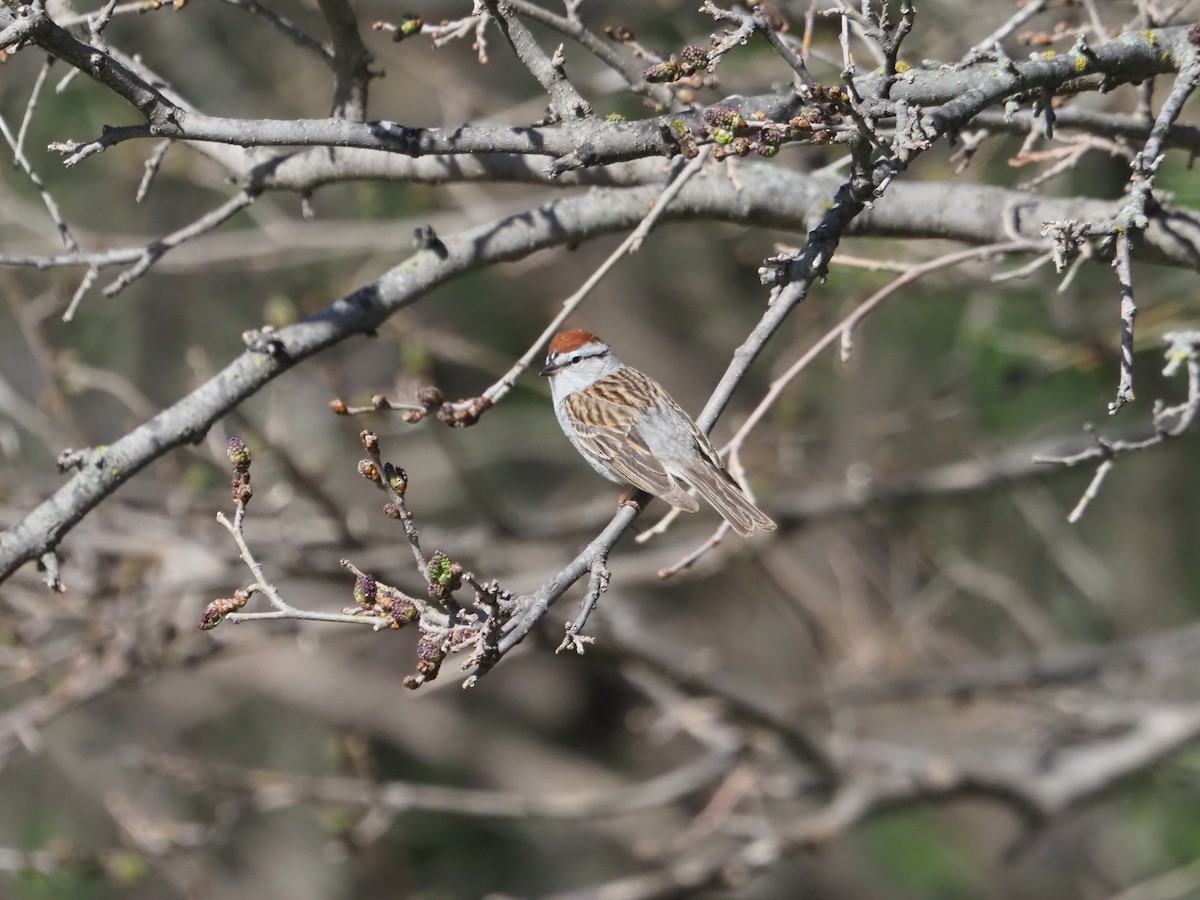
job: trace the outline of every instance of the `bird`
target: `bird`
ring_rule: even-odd
[[[690,486],[744,538],[756,530],[775,531],[776,523],[748,499],[723,464],[718,451],[690,417],[653,378],[619,361],[608,344],[587,330],[573,329],[558,332],[549,343],[546,363],[539,373],[549,378],[556,417],[567,438],[590,465],[605,478],[649,493],[686,512],[696,512],[700,503],[687,491]]]

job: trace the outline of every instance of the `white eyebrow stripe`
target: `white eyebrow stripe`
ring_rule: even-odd
[[[586,349],[586,344],[573,351],[561,353],[561,355],[569,357],[591,358],[601,356],[610,353],[610,349],[606,347],[594,346],[590,349]]]

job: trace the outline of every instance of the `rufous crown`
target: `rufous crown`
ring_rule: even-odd
[[[594,343],[603,343],[600,339],[591,333],[581,329],[572,329],[557,333],[548,345],[548,355],[563,353],[569,353],[587,344]]]

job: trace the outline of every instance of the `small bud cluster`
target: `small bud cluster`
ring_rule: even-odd
[[[441,405],[445,400],[443,392],[435,386],[426,386],[419,388],[416,392],[416,398],[420,406],[427,412],[431,412]]]
[[[233,467],[233,473],[231,481],[231,493],[233,501],[243,507],[248,503],[253,495],[250,483],[250,473],[251,455],[249,449],[243,440],[237,437],[231,437],[228,442],[226,452]]]
[[[676,142],[681,153],[688,159],[695,159],[699,154],[699,149],[695,137],[685,123],[680,119],[672,119],[668,126],[670,135]]]
[[[355,600],[359,607],[365,610],[374,609],[378,593],[378,585],[374,576],[362,572],[356,578],[353,592]]]
[[[420,631],[415,672],[404,679],[405,686],[413,690],[436,678],[444,661],[454,654],[471,651],[460,668],[490,667],[500,656],[498,645],[504,623],[517,609],[516,599],[495,581],[482,585],[446,553],[438,549],[424,565],[428,600],[412,596],[343,560],[343,564],[355,574],[353,593],[358,612],[378,620],[377,628],[398,629],[415,624]],[[466,584],[475,590],[474,609],[458,602],[454,595]]]
[[[343,565],[352,570],[356,576],[353,591],[353,596],[358,609],[365,613],[379,618],[380,626],[396,630],[419,620],[421,611],[418,605],[419,601],[395,587],[378,580],[374,575],[360,571],[347,561],[343,561]]]
[[[446,655],[448,648],[444,644],[428,638],[423,638],[417,644],[417,672],[428,681],[433,679]]]
[[[377,629],[397,630],[412,625],[419,630],[415,673],[405,677],[404,684],[412,690],[436,678],[446,658],[465,651],[462,670],[490,668],[501,656],[500,643],[506,622],[517,612],[518,600],[495,581],[483,585],[445,552],[438,550],[426,559],[420,547],[418,530],[404,500],[409,477],[403,468],[383,460],[380,436],[371,430],[363,430],[358,437],[367,457],[357,463],[357,472],[389,496],[384,508],[385,515],[403,522],[405,533],[425,577],[428,599],[411,595],[344,560],[343,565],[353,573],[353,605],[342,610],[340,620],[369,622]],[[319,618],[288,605],[262,579],[257,568],[258,584],[235,591],[232,597],[215,599],[204,610],[198,626],[207,631],[242,609],[259,589],[266,591],[277,611],[266,614],[239,613],[239,618]],[[239,503],[239,518],[230,527],[241,546],[240,516],[249,497],[249,471],[252,457],[244,441],[232,437],[226,450],[234,472],[234,495]],[[461,414],[471,415],[491,404],[447,404],[437,388],[424,388],[416,395],[424,411],[437,413],[440,419],[448,406],[458,407]],[[466,585],[475,593],[472,603],[462,602],[454,595]]]
[[[438,420],[452,427],[468,427],[478,422],[483,413],[490,409],[493,404],[491,400],[482,396],[452,403],[442,403],[437,412]]]
[[[393,620],[398,628],[412,623],[419,618],[419,609],[411,598],[404,596],[398,598],[394,598],[391,612]]]
[[[404,685],[412,690],[436,678],[443,662],[451,655],[470,648],[476,648],[462,668],[468,668],[495,654],[495,636],[499,634],[501,621],[496,617],[501,607],[492,602],[483,613],[459,608],[448,615],[424,600],[414,597],[343,560],[342,565],[354,574],[353,596],[356,606],[346,610],[346,614],[357,614],[376,622],[375,629],[398,630],[414,624],[420,631],[416,649],[415,674],[404,677]],[[442,590],[450,591],[461,585],[463,574],[461,567],[449,561],[444,553],[438,553],[430,567],[435,574]],[[224,613],[244,605],[246,598],[240,592],[237,599],[215,601],[206,612],[201,627],[215,627]]]
[[[714,130],[714,139],[719,143],[728,143],[728,138],[722,140],[715,132],[720,131],[730,133],[746,127],[747,123],[741,112],[734,107],[725,105],[714,105],[704,110],[703,117],[707,124]]]
[[[715,145],[714,155],[718,160],[734,155],[742,158],[754,152],[765,158],[775,157],[784,143],[803,141],[819,144],[832,142],[846,112],[849,99],[844,89],[837,85],[827,86],[817,84],[808,88],[808,102],[800,114],[785,122],[769,121],[762,112],[754,112],[747,116],[733,106],[720,104],[705,109],[702,115],[708,130],[697,137],[710,137]],[[684,143],[672,126],[672,133],[686,154]]]
[[[450,656],[469,649],[473,651],[460,667],[464,671],[473,667],[490,666],[499,656],[495,641],[500,631],[500,621],[493,616],[481,619],[478,613],[461,610],[456,615],[453,623],[447,627],[432,627],[422,623],[422,636],[416,647],[416,673],[405,677],[403,683],[408,689],[415,689],[437,677],[442,665]]]
[[[404,38],[419,33],[424,23],[420,17],[413,14],[408,14],[405,19],[397,26],[397,30],[393,35],[392,39],[397,42]]]
[[[744,157],[755,151],[768,158],[777,154],[782,137],[772,123],[757,124],[762,120],[757,118],[755,123],[749,122],[738,109],[727,105],[716,105],[705,110],[703,116],[710,129],[711,137],[716,146],[714,153],[716,158],[722,159],[729,155]]]
[[[708,70],[710,59],[709,53],[703,48],[696,45],[686,45],[682,49],[677,59],[674,55],[667,60],[648,67],[643,73],[643,80],[652,83],[672,83]]]
[[[384,491],[389,497],[382,510],[385,516],[392,519],[405,522],[407,533],[411,528],[412,515],[405,506],[404,497],[407,488],[408,478],[406,471],[390,462],[383,461],[380,441],[377,433],[364,429],[360,434],[360,443],[370,455],[370,459],[360,460],[357,466],[358,473]]]
[[[644,80],[651,83],[664,83],[677,81],[681,77],[681,73],[677,64],[672,61],[666,61],[651,66],[644,70],[643,75]]]
[[[808,102],[817,106],[825,106],[832,109],[849,104],[850,98],[845,88],[838,84],[826,85],[815,83],[805,88]]]
[[[390,32],[392,41],[399,42],[406,38],[420,33],[424,23],[420,17],[412,13],[405,13],[397,25],[389,22],[379,21],[372,23],[372,30]]]
[[[462,581],[463,569],[458,563],[452,562],[444,552],[439,550],[435,552],[429,561],[428,568],[429,582],[427,587],[429,595],[434,600],[443,601],[461,587]]]
[[[226,615],[244,607],[254,592],[253,590],[243,589],[237,589],[232,598],[219,598],[209,603],[202,614],[199,626],[200,630],[211,630],[221,623]]]
[[[475,424],[484,413],[493,406],[493,401],[485,395],[450,402],[445,400],[443,393],[435,386],[425,386],[416,391],[417,406],[395,403],[382,394],[373,394],[368,406],[352,407],[340,399],[330,400],[330,407],[336,415],[351,415],[390,410],[399,410],[405,423],[416,425],[430,415],[435,415],[438,420],[452,427],[465,427]]]
[[[386,590],[380,592],[380,596],[378,604],[382,613],[390,617],[392,629],[402,628],[419,620],[420,611],[414,599],[387,585]]]
[[[436,413],[445,401],[444,395],[441,390],[434,386],[423,386],[416,391],[416,398],[419,408],[415,409],[406,409],[402,417],[406,423],[413,424],[420,422],[429,414]]]
[[[384,464],[384,477],[388,486],[399,496],[403,497],[405,493],[408,481],[407,473],[404,469],[393,465],[389,462]]]

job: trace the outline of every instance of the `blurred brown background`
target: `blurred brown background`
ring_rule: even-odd
[[[552,653],[584,587],[578,584],[537,635],[467,692],[452,660],[435,683],[411,694],[412,635],[314,623],[250,623],[197,632],[204,605],[251,581],[215,512],[229,509],[225,439],[240,434],[255,454],[247,537],[270,578],[294,607],[335,612],[353,604],[343,556],[415,593],[424,590],[396,524],[379,515],[379,495],[355,473],[361,427],[379,431],[386,457],[406,467],[422,542],[515,591],[529,591],[564,565],[610,518],[616,491],[579,460],[556,426],[545,386],[531,373],[472,429],[404,425],[396,415],[335,418],[327,405],[438,384],[451,397],[476,395],[502,374],[621,239],[617,234],[456,278],[387,322],[375,338],[352,338],[276,379],[191,448],[168,453],[92,513],[62,543],[64,595],[49,594],[31,564],[0,589],[0,897],[287,898],[541,896],[667,873],[663,888],[627,881],[625,897],[733,893],[760,898],[1197,897],[1197,727],[1195,499],[1200,488],[1193,436],[1120,459],[1078,525],[1065,523],[1094,471],[1025,465],[1036,452],[1079,446],[1085,422],[1113,435],[1146,434],[1154,399],[1182,400],[1185,380],[1163,378],[1162,334],[1195,319],[1194,272],[1138,263],[1137,404],[1107,419],[1117,374],[1118,290],[1105,261],[1086,263],[1064,292],[1051,266],[997,283],[1027,258],[954,267],[904,288],[859,327],[849,362],[829,351],[786,391],[744,451],[751,483],[782,531],[748,543],[732,539],[666,582],[654,574],[705,541],[718,520],[707,510],[643,545],[627,534],[609,561],[613,581],[586,629],[598,639],[583,656]],[[57,453],[113,441],[204,382],[241,351],[243,330],[301,320],[406,259],[419,224],[449,234],[587,187],[466,182],[418,184],[380,179],[321,188],[306,219],[295,194],[267,193],[221,228],[176,248],[117,297],[88,294],[70,324],[60,320],[83,271],[0,266],[0,526],[9,528],[58,486]],[[572,322],[595,331],[697,413],[766,304],[757,266],[803,236],[703,221],[659,226],[639,253],[619,262]],[[137,120],[136,113],[83,76],[54,91],[67,70],[54,65],[24,141],[30,161],[87,249],[138,246],[189,223],[231,195],[222,169],[187,147],[172,147],[144,203],[133,201],[151,143],[127,142],[68,169],[45,146]],[[288,118],[329,114],[329,71],[243,3],[192,2],[180,9],[116,15],[104,35],[211,115]],[[431,22],[470,14],[470,3],[359,4],[353,10],[383,78],[372,81],[369,117],[426,126],[537,121],[547,100],[493,28],[484,66],[464,39],[436,49],[422,36],[395,43],[368,25],[411,11]],[[725,441],[779,374],[856,305],[896,275],[837,262],[756,363],[713,433]],[[848,816],[787,739],[787,725],[910,771],[912,783]],[[922,2],[904,58],[954,61],[1014,12],[1007,4]],[[667,55],[715,28],[692,4],[592,2],[580,11],[589,28],[628,24],[642,45]],[[1015,186],[1053,163],[1014,168],[1022,137],[993,135],[959,176],[948,146],[927,152],[904,178]],[[24,173],[0,166],[0,245],[5,253],[60,253],[51,221]],[[763,40],[729,55],[702,103],[787,82],[788,71]],[[1128,180],[1128,161],[1099,149],[1038,188],[1045,194],[1117,198]],[[568,43],[568,74],[600,114],[649,114],[614,75]],[[25,49],[0,68],[0,114],[15,131],[45,56]],[[912,263],[955,249],[950,242],[862,237],[843,242],[845,256]],[[874,492],[957,463],[981,486],[951,497],[934,485],[892,502]],[[1043,796],[1092,771],[1104,789],[1072,795],[1061,809],[1021,809],[1021,779]],[[694,851],[727,856],[726,882],[693,886],[671,867]],[[836,20],[818,16],[811,68],[829,82],[840,68]],[[1157,180],[1180,204],[1195,205],[1195,180],[1175,151]],[[845,150],[800,146],[765,164],[812,171],[835,162]],[[327,32],[315,5],[284,0],[269,8],[320,40]],[[1028,27],[1086,26],[1088,5],[1050,10]],[[1135,88],[1087,99],[1100,111],[1134,110]],[[1114,28],[1138,14],[1133,3],[1097,3]],[[674,792],[654,778],[675,771],[696,783]],[[564,38],[530,22],[548,54]],[[781,3],[798,32],[809,4]],[[1104,755],[1152,750],[1125,769]],[[664,512],[656,503],[634,525],[643,532]],[[385,793],[394,782],[447,793]],[[790,829],[827,827],[807,842]]]

